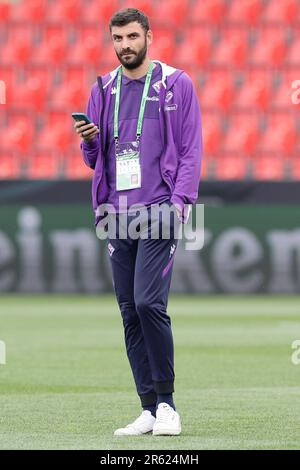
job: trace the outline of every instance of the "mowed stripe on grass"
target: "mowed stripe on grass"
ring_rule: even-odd
[[[125,350],[121,318],[114,296],[2,296],[0,300],[0,340],[5,341],[7,350],[7,364],[0,367],[0,449],[9,449],[244,449],[299,448],[300,436],[300,366],[291,364],[292,342],[300,337],[300,298],[283,296],[233,297],[177,296],[171,295],[168,310],[172,320],[175,348],[175,402],[182,419],[182,435],[174,437],[161,437],[149,435],[133,438],[113,436],[113,430],[135,419],[141,410]]]

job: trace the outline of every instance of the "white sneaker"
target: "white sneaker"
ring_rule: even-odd
[[[156,419],[155,423],[153,427],[153,435],[179,435],[181,432],[181,423],[179,414],[171,407],[166,403],[160,403],[156,412]]]
[[[138,418],[133,422],[129,424],[124,428],[117,429],[114,433],[115,436],[121,436],[140,435],[145,434],[153,430],[153,426],[155,422],[155,418],[149,410],[144,410]]]

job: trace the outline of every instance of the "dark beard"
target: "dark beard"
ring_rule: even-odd
[[[143,48],[138,52],[135,58],[132,62],[128,63],[123,59],[122,55],[117,54],[119,60],[124,68],[129,70],[133,70],[137,68],[141,65],[142,65],[146,57],[147,51],[147,44],[145,39],[145,44]]]

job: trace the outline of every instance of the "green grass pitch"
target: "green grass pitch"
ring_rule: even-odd
[[[175,403],[182,420],[182,435],[176,436],[113,437],[113,429],[127,424],[138,416],[141,410],[125,350],[121,317],[113,296],[4,296],[0,297],[0,339],[6,343],[7,363],[0,366],[0,449],[99,449],[103,450],[126,449],[160,450],[177,449],[291,449],[300,447],[300,365],[293,365],[291,360],[293,340],[300,339],[300,298],[287,296],[241,297],[170,296],[168,311],[172,320],[175,349]]]

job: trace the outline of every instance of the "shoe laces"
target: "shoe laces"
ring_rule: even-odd
[[[174,412],[174,410],[170,407],[160,407],[157,412],[157,422],[162,423],[167,423]]]

